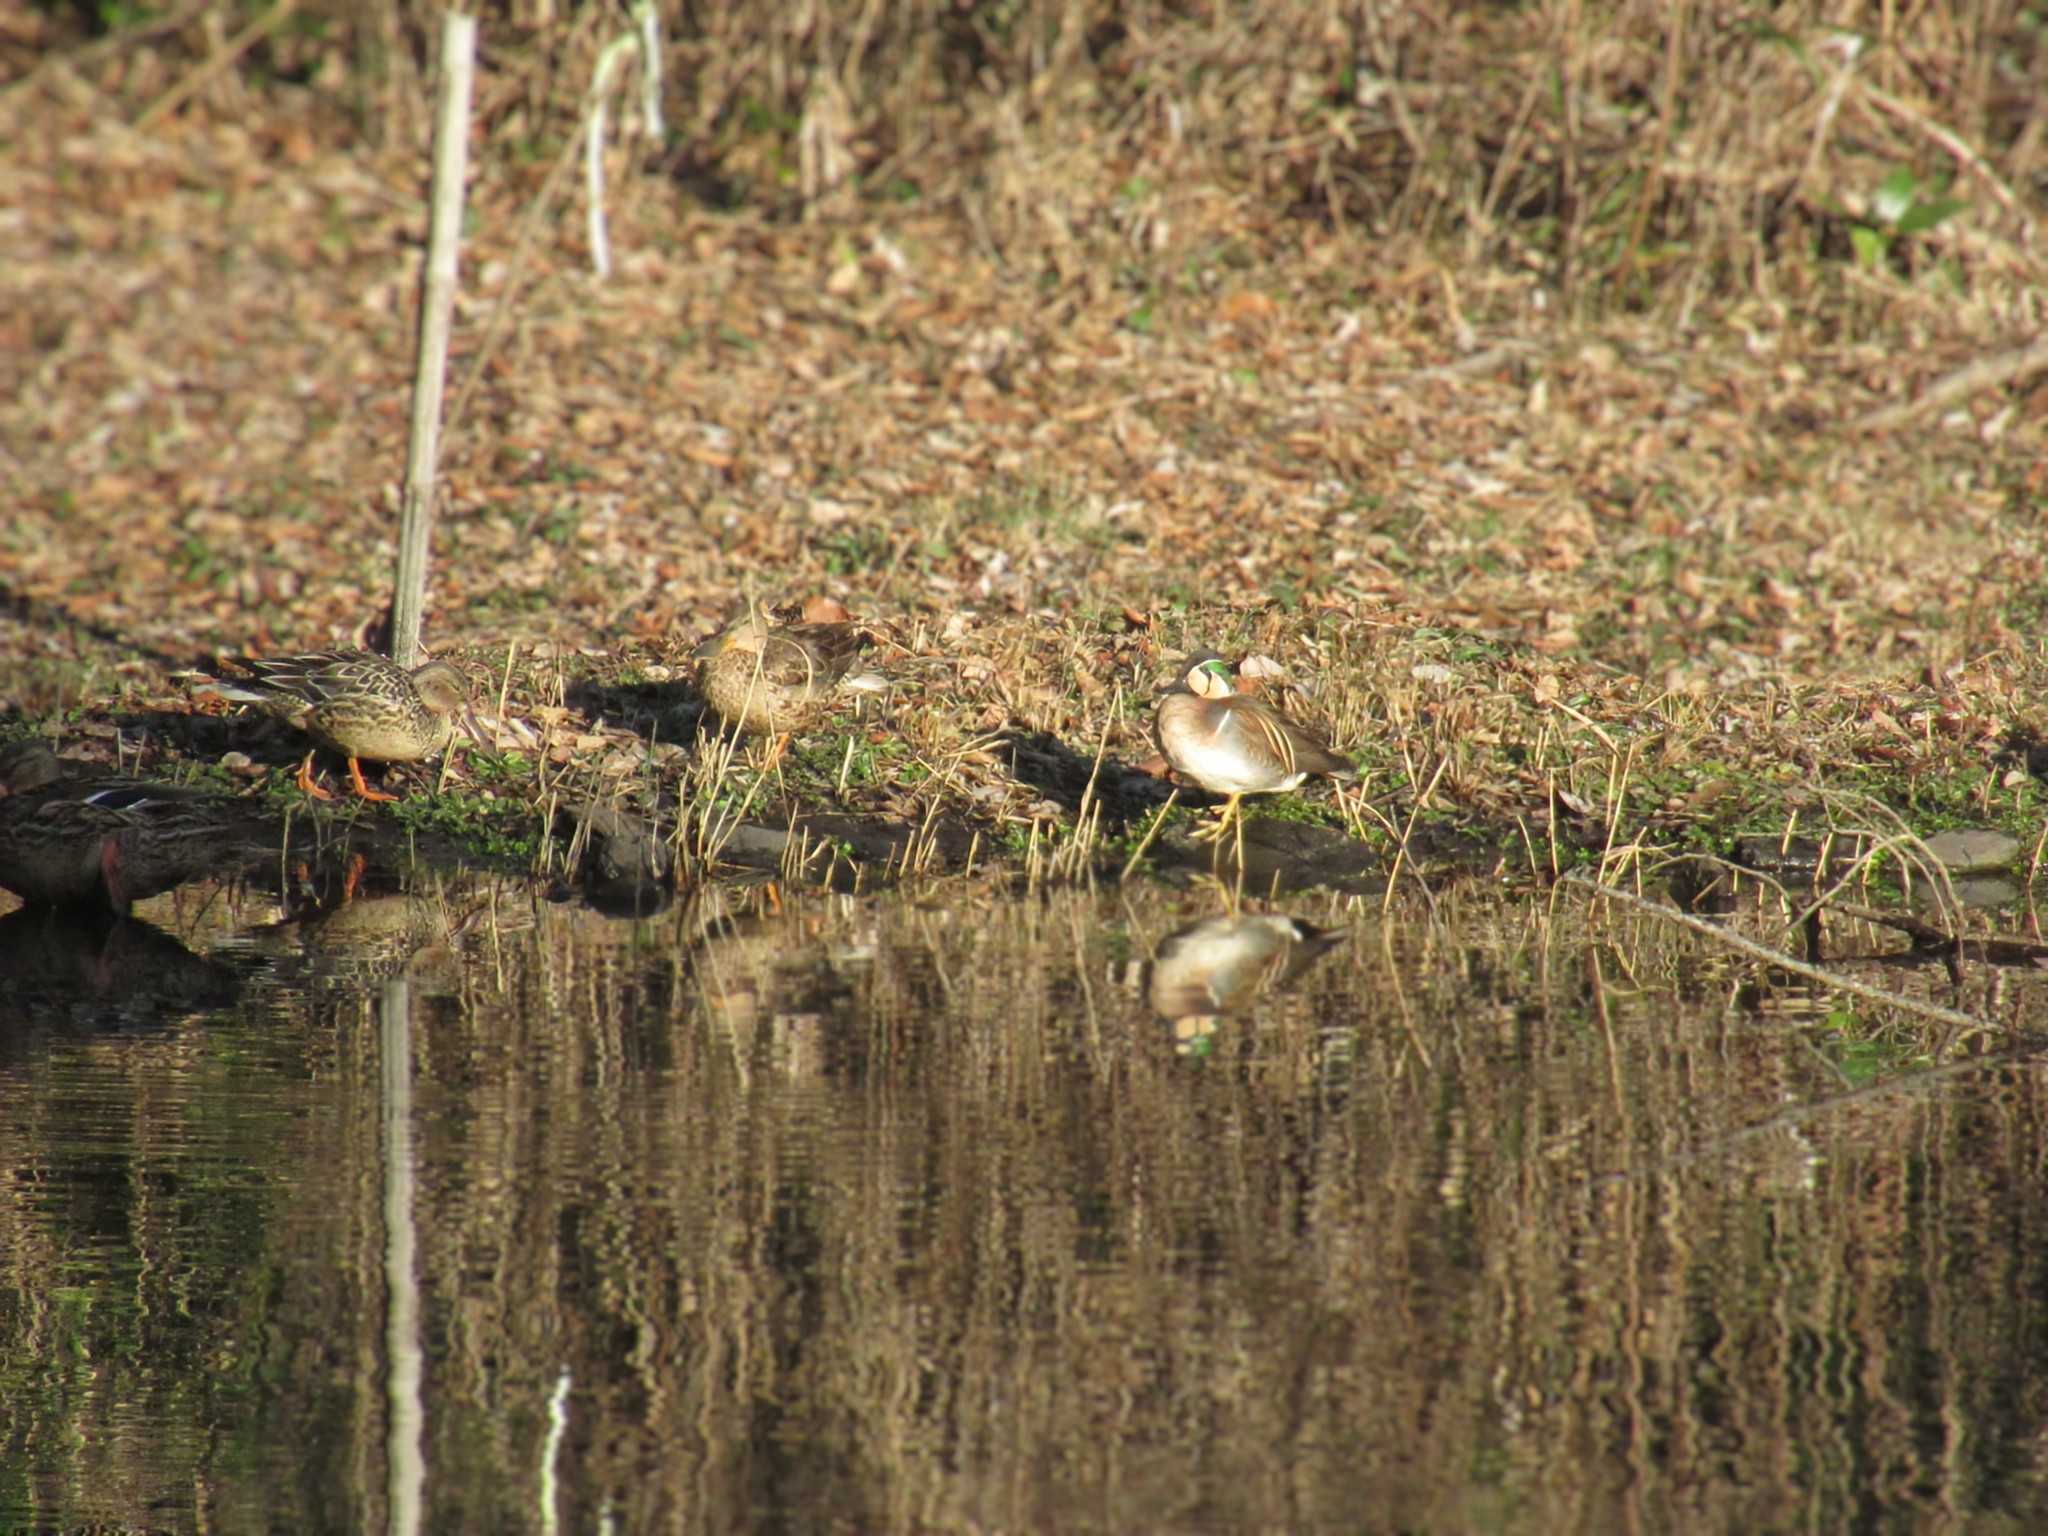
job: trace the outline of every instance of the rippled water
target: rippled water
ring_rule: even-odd
[[[2048,1520],[2048,1172],[2038,1063],[1981,1058],[1929,1070],[1923,1036],[1666,928],[1562,899],[1454,891],[1392,907],[1308,898],[1278,921],[1230,922],[1216,897],[1142,889],[1024,894],[994,883],[856,898],[711,888],[637,923],[465,879],[288,921],[257,899],[192,887],[143,908],[147,922],[80,932],[23,912],[0,918],[0,1415],[0,1529],[298,1530],[1171,1530],[2042,1529]],[[2002,1017],[2037,1009],[2019,978],[1966,1002]],[[1884,983],[1948,998],[1938,971]]]

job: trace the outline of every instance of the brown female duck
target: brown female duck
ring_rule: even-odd
[[[778,736],[776,756],[790,735],[828,711],[841,689],[873,691],[883,685],[873,674],[848,675],[872,636],[862,625],[847,622],[777,623],[766,614],[749,610],[696,648],[701,691],[714,712],[737,731]]]
[[[446,750],[460,722],[466,723],[471,691],[470,679],[451,663],[433,660],[409,672],[387,658],[365,650],[337,650],[270,658],[235,658],[228,663],[240,675],[222,680],[216,685],[226,698],[255,705],[310,735],[318,745],[302,761],[297,783],[316,799],[333,797],[311,777],[314,755],[320,745],[347,756],[352,786],[363,799],[388,803],[399,797],[370,789],[362,777],[361,760],[417,763]]]

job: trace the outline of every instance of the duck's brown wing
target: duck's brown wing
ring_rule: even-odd
[[[282,711],[300,706],[317,708],[343,696],[374,695],[397,698],[411,693],[410,678],[387,659],[363,650],[335,650],[266,658],[232,658],[226,664],[236,674],[221,678],[220,690],[227,698],[267,704]]]
[[[1233,728],[1253,742],[1260,755],[1290,772],[1350,779],[1357,777],[1357,766],[1331,749],[1326,737],[1256,697],[1236,693],[1220,701],[1229,713]]]
[[[1296,766],[1306,773],[1348,780],[1359,777],[1356,763],[1333,750],[1325,736],[1283,715],[1282,723],[1289,736],[1290,746]]]
[[[798,691],[814,691],[831,686],[844,676],[871,639],[865,630],[854,624],[821,623],[792,625],[772,633],[763,651],[762,674],[771,685]]]

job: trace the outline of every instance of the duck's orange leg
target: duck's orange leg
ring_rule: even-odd
[[[352,755],[348,759],[351,780],[356,792],[364,799],[375,802],[390,803],[397,801],[400,797],[371,789],[364,780],[358,759]]]
[[[303,761],[296,781],[299,787],[311,797],[320,800],[332,800],[332,794],[319,785],[312,777],[312,769],[315,753],[309,750]]]

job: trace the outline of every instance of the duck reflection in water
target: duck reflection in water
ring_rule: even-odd
[[[876,951],[872,932],[837,928],[822,912],[795,902],[772,916],[766,909],[782,901],[771,885],[742,891],[729,888],[706,891],[699,932],[687,952],[687,962],[706,1020],[743,1070],[766,1069],[796,1081],[824,1077],[867,1031],[845,1028],[860,1012],[860,978],[869,973]]]
[[[1150,1006],[1173,1025],[1177,1042],[1186,1047],[1207,1037],[1225,1015],[1242,1011],[1260,998],[1288,988],[1344,936],[1342,930],[1323,929],[1298,918],[1277,914],[1244,913],[1210,918],[1180,928],[1161,941],[1150,964],[1146,988]]]
[[[6,1041],[17,1044],[35,1029],[133,1031],[161,1028],[182,1017],[227,1008],[243,990],[243,976],[235,969],[194,952],[170,934],[148,922],[102,912],[66,912],[28,906],[0,918],[0,1021]]]
[[[322,984],[350,990],[370,988],[401,977],[428,984],[428,990],[454,991],[459,984],[461,965],[451,941],[455,925],[440,901],[413,892],[360,895],[336,907],[298,922],[300,944],[313,979]]]
[[[446,889],[441,878],[420,873],[409,879],[388,864],[340,846],[298,869],[288,916],[250,932],[251,944],[271,961],[276,977],[288,986],[324,994],[373,992],[385,983],[404,978],[429,995],[459,991],[462,967],[458,944],[485,905],[464,897],[460,875]]]

